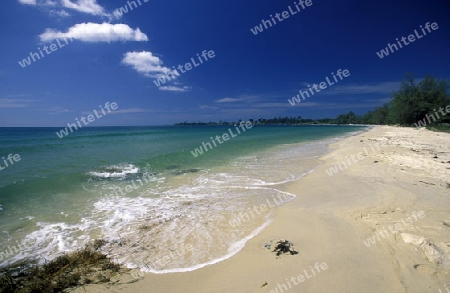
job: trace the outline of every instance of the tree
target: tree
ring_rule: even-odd
[[[438,80],[431,76],[427,76],[421,81],[417,85],[412,75],[407,75],[407,81],[403,82],[399,91],[395,92],[389,111],[389,120],[393,123],[405,125],[411,125],[416,122],[425,118],[425,116],[433,111],[433,109],[439,109],[439,107],[444,107],[450,103],[450,99],[447,93],[449,87],[446,81],[442,80]]]
[[[373,111],[369,111],[363,118],[363,123],[368,124],[374,124],[379,125],[386,124],[390,124],[389,117],[389,106],[388,104],[384,104],[383,106],[378,108]]]
[[[342,114],[337,117],[336,120],[337,124],[355,124],[360,122],[362,120],[356,114],[351,111],[346,114]]]

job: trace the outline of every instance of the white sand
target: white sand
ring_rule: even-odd
[[[119,276],[114,280],[116,284],[92,285],[79,288],[74,292],[209,292],[318,292],[436,292],[440,289],[445,292],[444,284],[450,284],[450,134],[432,132],[422,129],[384,127],[374,128],[362,134],[344,139],[331,146],[331,151],[322,158],[323,165],[314,172],[289,187],[288,191],[297,195],[296,199],[280,208],[277,212],[274,223],[248,242],[242,251],[230,259],[192,272],[160,275],[148,274],[137,282],[129,283],[132,278],[128,275]],[[263,247],[264,243],[282,238],[293,242],[298,255],[283,255],[278,258]],[[364,158],[331,176],[325,172],[339,161],[345,161],[363,151],[371,150],[359,156]],[[305,274],[304,269],[311,275],[311,267],[318,262],[326,263],[328,268],[296,285],[289,279]],[[376,232],[380,233],[373,244],[368,247],[364,242]],[[288,286],[289,281],[292,289],[273,291],[278,287]],[[417,215],[418,211],[423,211],[421,219]]]

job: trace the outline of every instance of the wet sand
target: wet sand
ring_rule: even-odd
[[[76,292],[246,292],[438,292],[450,284],[450,134],[433,132],[423,129],[419,129],[379,126],[361,134],[343,139],[330,146],[330,152],[321,158],[322,165],[312,173],[289,186],[287,191],[297,195],[296,199],[279,208],[272,224],[248,242],[242,251],[225,261],[190,272],[167,274],[145,274],[136,282],[129,273],[114,278],[114,284],[85,286],[74,291]],[[288,239],[299,253],[295,255],[284,254],[278,257],[263,246],[280,239]],[[330,168],[338,171],[330,176]]]

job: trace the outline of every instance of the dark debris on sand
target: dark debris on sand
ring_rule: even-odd
[[[275,245],[273,252],[275,252],[277,256],[288,253],[291,255],[299,254],[298,253],[298,251],[295,251],[292,243],[287,240],[281,239]]]

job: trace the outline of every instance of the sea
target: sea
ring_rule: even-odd
[[[300,180],[321,165],[319,158],[327,152],[327,146],[340,138],[364,131],[364,126],[309,125],[295,126],[255,126],[238,134],[234,125],[222,126],[85,127],[61,138],[57,134],[59,128],[0,128],[0,180],[0,268],[27,263],[45,263],[64,253],[72,252],[97,239],[106,241],[101,251],[117,262],[127,267],[153,273],[167,273],[191,271],[229,258],[241,250],[246,242],[272,223],[277,208],[302,194],[288,194],[286,187],[290,182]],[[236,135],[195,157],[191,152],[215,138],[231,131]],[[8,161],[8,154],[21,156],[19,161]]]

